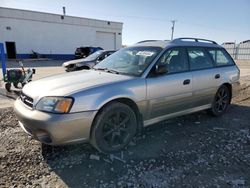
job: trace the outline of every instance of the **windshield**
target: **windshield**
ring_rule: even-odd
[[[108,57],[93,68],[96,69],[107,69],[115,71],[118,73],[139,76],[145,71],[148,66],[154,59],[162,50],[162,48],[158,47],[133,47],[129,48],[126,48],[122,49]]]
[[[103,50],[98,50],[100,51],[97,51],[94,53],[90,55],[83,60],[87,61],[94,61],[96,59],[102,54]]]

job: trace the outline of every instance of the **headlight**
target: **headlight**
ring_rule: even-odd
[[[71,107],[73,104],[73,98],[65,97],[44,97],[37,103],[36,108],[37,110],[49,112],[54,113],[67,113],[69,112]]]

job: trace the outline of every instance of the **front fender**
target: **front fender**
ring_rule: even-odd
[[[72,97],[74,97],[75,101],[73,106],[72,107],[71,112],[78,112],[87,111],[98,110],[107,103],[113,100],[120,98],[127,98],[132,100],[136,103],[143,101],[146,99],[146,88],[145,79],[143,78],[137,78],[139,79],[134,79],[126,81],[110,84],[102,86],[98,86],[90,89],[78,92],[79,93],[72,94]]]

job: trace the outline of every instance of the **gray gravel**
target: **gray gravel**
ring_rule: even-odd
[[[245,85],[240,95],[233,100],[233,104],[226,114],[222,117],[216,118],[211,116],[206,112],[201,112],[169,120],[147,128],[130,143],[129,147],[122,152],[112,155],[107,155],[99,153],[88,144],[83,144],[68,146],[52,147],[46,146],[32,139],[23,132],[19,126],[11,108],[0,110],[0,187],[250,187],[250,89],[248,85]]]

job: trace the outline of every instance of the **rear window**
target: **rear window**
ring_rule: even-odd
[[[81,52],[81,48],[77,48],[76,51],[76,52],[80,53]]]
[[[234,63],[227,53],[223,50],[219,49],[208,49],[208,51],[212,57],[217,67],[218,66],[223,66],[230,65],[234,65]]]
[[[191,71],[192,70],[196,70],[209,68],[213,67],[213,63],[211,59],[204,49],[198,48],[188,48],[188,54],[190,66]]]

